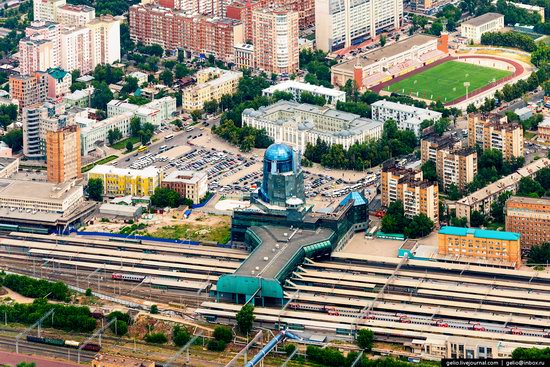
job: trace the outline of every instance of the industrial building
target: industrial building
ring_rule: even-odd
[[[283,304],[285,298],[283,288],[286,280],[294,270],[306,258],[316,258],[330,255],[331,251],[345,244],[356,231],[364,230],[368,225],[368,205],[366,200],[360,193],[354,192],[345,197],[339,204],[326,213],[311,212],[311,207],[306,205],[303,184],[303,173],[299,159],[299,155],[288,146],[281,144],[273,144],[266,151],[264,157],[264,177],[260,189],[252,195],[250,208],[235,210],[232,222],[232,243],[241,243],[253,252],[248,257],[233,274],[222,275],[218,281],[216,290],[218,299],[227,299],[239,303],[250,301],[262,304]]]

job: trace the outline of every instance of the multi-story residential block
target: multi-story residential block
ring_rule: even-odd
[[[235,65],[239,68],[254,68],[255,65],[254,60],[254,46],[251,44],[246,43],[242,44],[235,45],[234,52],[235,52],[234,57],[234,61]]]
[[[9,88],[12,99],[17,101],[19,106],[20,110],[27,106],[33,105],[45,101],[48,93],[46,79],[40,74],[31,75],[9,75]]]
[[[233,19],[223,18],[215,18],[199,15],[191,15],[180,11],[163,8],[150,4],[132,5],[129,10],[130,36],[136,42],[141,42],[148,45],[153,44],[158,44],[169,50],[183,48],[189,55],[211,54],[220,59],[232,62],[234,55],[234,46],[244,42],[244,35],[242,23]]]
[[[521,256],[520,237],[520,233],[486,230],[473,228],[451,227],[447,226],[440,229],[438,233],[438,254],[445,256],[466,257],[478,260],[483,260],[501,262],[513,265],[518,269],[521,265]]]
[[[537,132],[538,138],[546,141],[550,141],[550,118],[545,118],[538,126],[538,130]]]
[[[20,40],[18,50],[19,48],[20,71],[22,75],[31,75],[38,71],[47,69],[56,66],[54,62],[54,46],[51,40],[44,39],[40,36],[36,37],[32,36],[33,37],[25,37]]]
[[[86,28],[90,30],[91,36],[91,56],[92,68],[99,64],[112,64],[121,60],[120,47],[120,26],[121,18],[108,15],[103,15],[92,20],[86,24]]]
[[[532,198],[512,196],[507,200],[505,210],[506,225],[505,227],[507,231],[516,232],[521,234],[521,246],[529,248],[534,245],[540,245],[544,243],[550,243],[550,198]]]
[[[323,25],[316,28],[316,44],[319,49],[329,52],[359,44],[369,39],[374,39],[377,33],[387,30],[400,28],[401,21],[403,16],[403,1],[395,0],[363,0],[357,1],[345,0],[341,1],[335,0],[315,0],[315,25]]]
[[[98,165],[88,172],[88,179],[100,179],[103,181],[104,195],[110,197],[130,195],[143,197],[153,195],[155,189],[160,186],[162,179],[162,172],[157,168],[150,166],[141,170],[137,170],[125,168],[119,168],[109,165]]]
[[[514,157],[524,157],[524,146],[523,129],[521,125],[517,123],[508,123],[507,117],[496,114],[472,114],[468,114],[468,142],[469,146],[474,147],[478,145],[484,150],[491,149],[495,149],[502,152],[503,159],[508,160]]]
[[[47,116],[48,113],[47,108],[40,104],[35,104],[33,105],[25,106],[22,110],[21,118],[23,134],[23,153],[27,158],[34,159],[38,159],[43,158],[43,153],[41,148],[40,129],[40,121],[42,117]]]
[[[477,173],[477,153],[475,149],[471,148],[462,148],[460,140],[457,140],[451,137],[445,137],[431,136],[421,140],[421,159],[423,164],[429,160],[435,162],[439,184],[446,191],[452,183],[457,186],[460,190],[464,190],[467,184],[472,182]]]
[[[411,0],[410,2],[410,6],[412,10],[419,12],[423,12],[425,13],[430,11],[434,5],[434,1],[430,0]]]
[[[299,34],[298,17],[298,12],[281,9],[267,8],[262,8],[253,10],[252,21],[253,19],[253,34],[254,56],[255,67],[262,70],[278,74],[284,73],[289,74],[293,73],[298,69],[299,63],[299,53],[298,38]]]
[[[470,214],[474,211],[478,211],[484,214],[489,215],[492,203],[502,194],[506,192],[516,193],[519,186],[519,181],[524,177],[533,177],[542,169],[550,166],[550,159],[543,158],[525,166],[514,173],[499,180],[463,198],[456,202],[456,213],[457,217],[463,217],[467,218],[467,223],[470,223]]]
[[[439,192],[437,183],[433,183],[423,179],[422,172],[410,169],[399,168],[392,162],[383,166],[381,177],[381,199],[382,205],[387,206],[398,200],[402,201],[406,217],[411,218],[420,214],[424,214],[429,218],[438,226],[439,220],[439,200],[438,196]]]
[[[49,182],[57,183],[61,183],[78,178],[82,178],[81,167],[81,157],[80,128],[76,125],[71,125],[56,131],[48,131],[46,137],[46,142],[47,174]]]
[[[33,0],[33,19],[36,21],[47,21],[56,22],[58,9],[66,4],[66,0]]]
[[[315,145],[319,138],[329,145],[341,144],[345,150],[355,143],[362,143],[374,139],[378,139],[382,137],[383,124],[354,114],[309,104],[300,104],[296,102],[280,100],[276,103],[265,107],[261,107],[257,110],[251,109],[244,110],[242,114],[242,124],[265,130],[267,134],[275,141],[292,146],[295,150],[304,152],[308,143]]]
[[[60,6],[57,10],[56,22],[60,23],[64,26],[75,27],[82,27],[91,22],[95,17],[95,9],[92,7],[84,5],[75,5],[65,4],[67,5]]]
[[[435,121],[441,119],[442,113],[413,106],[392,102],[385,100],[379,100],[371,105],[372,111],[372,118],[379,121],[386,121],[391,119],[395,121],[401,130],[409,130],[413,131],[419,137],[421,132],[420,127],[422,121],[427,120]]]
[[[50,68],[44,71],[36,73],[41,75],[47,88],[47,92],[46,97],[52,100],[59,100],[65,96],[65,95],[70,93],[70,89],[72,82],[72,78],[71,74],[59,68]]]
[[[178,192],[182,198],[192,200],[194,204],[200,203],[200,201],[206,194],[208,190],[208,183],[207,174],[204,172],[182,171],[175,171],[162,179],[161,187],[171,189]]]
[[[34,39],[38,39],[51,40],[53,48],[52,65],[55,66],[59,66],[61,61],[60,40],[59,38],[61,29],[59,24],[54,22],[46,21],[33,21],[25,30],[25,36]],[[46,70],[44,69],[38,69],[41,70]]]
[[[90,29],[83,27],[79,28],[69,28],[62,30],[60,35],[61,53],[61,68],[70,72],[74,70],[80,70],[81,74],[87,74],[93,71],[92,57],[91,45],[92,41]]]
[[[131,112],[124,112],[126,113],[119,114],[100,121],[87,121],[87,124],[81,128],[81,141],[82,155],[86,155],[96,149],[96,142],[107,142],[108,131],[118,128],[122,134],[122,137],[128,137],[130,134],[130,122],[134,114]]]
[[[205,102],[213,100],[220,101],[221,97],[226,94],[231,94],[235,93],[238,87],[240,79],[243,77],[243,73],[239,71],[233,71],[210,67],[202,70],[196,73],[197,84],[189,88],[184,89],[182,99],[182,108],[187,111],[198,110],[202,109]]]
[[[318,97],[322,97],[326,100],[326,104],[336,107],[337,102],[346,102],[346,92],[334,89],[291,80],[285,81],[262,90],[262,95],[267,96],[272,96],[276,91],[291,93],[294,97],[294,101],[300,101],[300,97],[303,92],[306,92]]]
[[[481,43],[481,37],[484,33],[491,32],[496,32],[504,28],[504,15],[496,13],[486,13],[482,15],[475,18],[473,18],[461,23],[460,30],[460,35],[465,38],[476,43]]]

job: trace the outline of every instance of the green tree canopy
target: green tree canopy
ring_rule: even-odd
[[[177,191],[167,188],[159,187],[155,189],[154,193],[151,197],[151,203],[154,207],[161,208],[168,207],[175,208],[180,205],[181,197]]]
[[[93,178],[88,181],[87,191],[90,199],[97,201],[102,201],[103,197],[104,188],[103,185],[103,180],[99,178],[93,179]]]
[[[243,334],[249,333],[252,329],[255,318],[254,313],[254,307],[250,304],[245,304],[237,314],[236,318],[238,330]]]

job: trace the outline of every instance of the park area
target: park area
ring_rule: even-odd
[[[418,73],[388,86],[384,90],[429,100],[439,100],[444,103],[453,101],[461,97],[466,95],[466,89],[464,83],[469,81],[468,94],[476,90],[513,74],[509,71],[462,62],[454,61],[448,61]]]

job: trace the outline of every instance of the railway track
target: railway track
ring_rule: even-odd
[[[23,339],[19,340],[19,352],[25,354],[36,354],[40,356],[48,356],[66,360],[77,361],[77,357],[78,353],[77,349],[34,343],[30,343]],[[16,349],[15,337],[0,336],[0,348],[6,350],[14,352]],[[96,352],[85,351],[81,351],[80,356],[82,362],[88,362],[94,359],[96,355]]]

